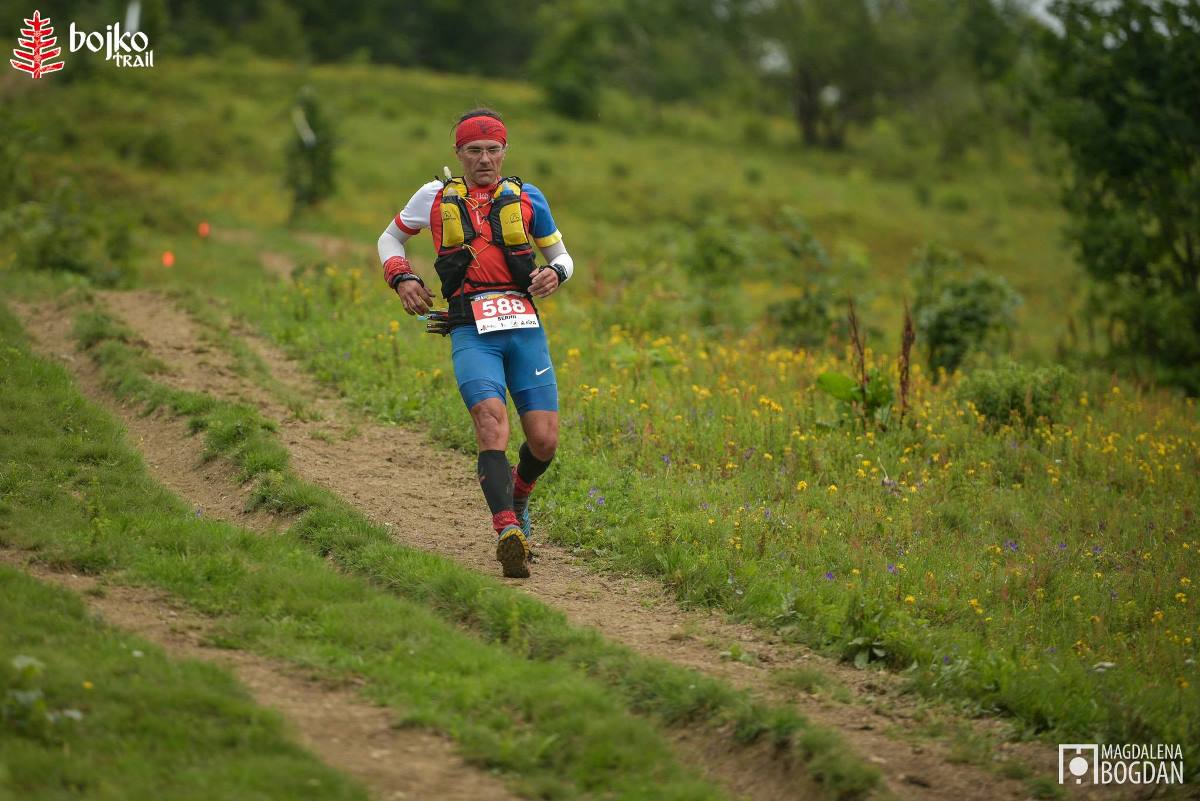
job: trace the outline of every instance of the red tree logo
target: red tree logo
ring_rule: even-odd
[[[65,65],[60,61],[50,63],[61,54],[61,47],[54,47],[57,40],[53,33],[49,18],[41,18],[40,11],[35,10],[33,17],[25,19],[25,23],[31,27],[21,29],[22,37],[18,39],[18,47],[12,51],[15,58],[9,60],[13,68],[30,73],[32,78],[37,79],[48,73],[60,70]]]

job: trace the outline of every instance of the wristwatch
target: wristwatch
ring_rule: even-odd
[[[392,287],[394,290],[401,282],[414,280],[421,284],[422,288],[426,286],[422,278],[414,272],[405,272],[399,274],[393,278]]]
[[[556,263],[552,263],[548,265],[557,274],[559,285],[564,284],[567,280],[567,275],[564,267]]]

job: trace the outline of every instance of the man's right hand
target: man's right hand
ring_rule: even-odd
[[[433,303],[433,297],[420,281],[414,280],[403,280],[396,284],[395,290],[402,302],[407,313],[411,315],[422,315],[428,313]]]

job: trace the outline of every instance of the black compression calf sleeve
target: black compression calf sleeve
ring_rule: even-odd
[[[503,511],[511,511],[513,507],[513,490],[512,469],[503,450],[486,450],[479,453],[477,471],[482,490],[493,515]]]
[[[553,458],[543,461],[536,458],[526,442],[522,444],[519,453],[519,461],[517,467],[517,472],[521,480],[531,486],[549,467]]]

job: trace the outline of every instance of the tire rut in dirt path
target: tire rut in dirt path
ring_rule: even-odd
[[[790,703],[816,723],[838,730],[850,747],[882,771],[887,789],[901,799],[1024,799],[1030,795],[1024,783],[954,759],[944,742],[922,742],[914,716],[919,704],[898,694],[901,679],[893,674],[858,671],[745,626],[726,623],[718,614],[683,611],[656,581],[592,574],[564,549],[542,543],[532,580],[508,582],[564,613],[573,624],[589,626],[647,656],[663,659],[713,675],[774,701]],[[297,420],[266,392],[230,369],[229,355],[211,350],[200,360],[189,357],[186,343],[198,340],[197,324],[160,293],[105,293],[102,300],[143,339],[152,353],[172,366],[172,372],[159,378],[168,384],[251,401],[279,424],[279,434],[291,452],[293,469],[304,479],[334,491],[376,522],[388,526],[398,542],[439,553],[486,574],[498,574],[490,539],[489,516],[475,482],[472,459],[440,448],[414,432],[356,417],[279,352],[257,337],[243,336],[282,383],[320,404],[325,421]],[[857,702],[845,705],[801,693],[785,693],[770,686],[771,668],[801,666],[816,668],[850,688]],[[1055,750],[1048,746],[1003,742],[1001,749],[1020,756],[1043,776],[1056,772]],[[756,664],[721,658],[718,652],[736,643],[743,652],[757,656]],[[997,720],[969,724],[1006,737],[1007,725]]]
[[[71,320],[63,318],[63,312],[51,304],[9,304],[33,340],[33,346],[41,356],[63,363],[72,373],[81,392],[104,407],[124,423],[130,442],[140,451],[153,478],[193,505],[197,514],[209,516],[262,533],[273,533],[288,526],[288,521],[261,511],[246,512],[251,490],[238,484],[233,467],[223,460],[203,460],[200,455],[202,444],[188,430],[184,421],[162,410],[147,415],[142,413],[141,405],[122,402],[104,390],[99,370],[90,359],[76,350],[76,344],[70,333]]]
[[[299,742],[329,765],[360,781],[376,801],[432,798],[465,801],[481,799],[514,799],[498,778],[465,764],[448,739],[418,729],[393,727],[393,715],[386,709],[363,702],[352,690],[337,687],[301,675],[296,668],[246,652],[213,647],[206,644],[212,623],[163,593],[147,589],[103,583],[92,577],[51,571],[26,561],[18,551],[0,549],[0,561],[22,569],[40,580],[78,592],[90,611],[111,625],[137,635],[161,647],[170,657],[211,661],[231,671],[259,705],[281,712]]]

